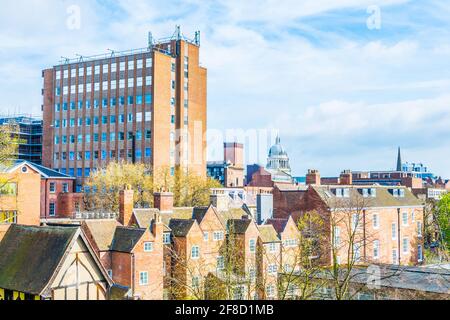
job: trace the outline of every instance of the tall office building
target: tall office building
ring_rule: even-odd
[[[0,126],[10,125],[12,129],[11,135],[19,139],[18,152],[15,156],[20,160],[26,160],[40,165],[42,161],[42,128],[43,124],[42,120],[26,115],[14,115],[12,116],[0,116]]]
[[[77,188],[80,189],[84,179],[90,175],[92,170],[103,167],[112,161],[133,161],[150,164],[155,169],[163,167],[169,168],[173,173],[177,167],[196,172],[202,176],[206,176],[207,78],[207,70],[199,64],[200,32],[196,33],[195,40],[190,40],[181,35],[179,28],[172,38],[154,41],[150,33],[148,47],[124,52],[112,52],[106,55],[84,57],[74,60],[66,60],[54,67],[43,71],[44,85],[43,93],[44,99],[43,108],[44,132],[43,165],[77,177]]]

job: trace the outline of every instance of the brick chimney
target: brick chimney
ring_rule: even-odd
[[[210,203],[219,211],[228,211],[229,209],[229,204],[230,200],[228,195],[226,194],[221,190],[214,190],[210,197]]]
[[[321,185],[321,181],[320,172],[317,170],[313,169],[309,169],[308,172],[308,174],[306,176],[306,185]]]
[[[158,209],[159,209],[160,212],[173,212],[174,200],[174,194],[169,192],[157,192],[159,193],[154,193],[154,207]]]
[[[340,184],[343,185],[353,185],[353,175],[351,171],[352,170],[345,170],[341,173],[340,178]]]
[[[119,200],[119,222],[124,226],[129,226],[131,219],[133,211],[134,205],[134,192],[131,188],[130,186],[127,186],[125,190],[120,191]]]
[[[159,213],[155,213],[152,222],[152,226],[151,231],[155,239],[162,239],[163,237],[164,228],[163,225],[161,216]]]

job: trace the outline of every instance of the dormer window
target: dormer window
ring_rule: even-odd
[[[372,198],[376,198],[377,194],[377,189],[375,188],[371,188],[370,190],[370,194]]]
[[[403,189],[398,190],[399,192],[399,197],[404,198],[405,196],[405,190]]]
[[[343,189],[336,189],[335,191],[336,197],[341,198],[343,197]]]
[[[362,189],[362,194],[364,198],[368,198],[369,196],[369,190],[367,189]]]
[[[399,189],[394,189],[393,188],[392,193],[394,197],[399,197]]]

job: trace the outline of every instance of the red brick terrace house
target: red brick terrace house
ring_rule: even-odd
[[[341,244],[338,256],[338,262],[344,263],[344,253],[347,249],[344,243],[348,243],[349,235],[356,230],[358,244],[354,243],[353,258],[362,263],[397,264],[405,265],[422,263],[424,259],[423,252],[423,212],[424,208],[422,202],[416,198],[408,188],[400,186],[358,185],[321,185],[320,176],[314,175],[309,175],[308,184],[310,184],[306,190],[290,191],[279,190],[281,200],[274,205],[275,218],[286,219],[291,213],[295,221],[303,214],[307,212],[316,211],[323,216],[325,225],[329,227],[329,234],[325,235],[329,245],[323,244],[329,249],[327,253],[322,252],[322,258],[331,263],[331,242]],[[345,213],[346,218],[336,218]]]

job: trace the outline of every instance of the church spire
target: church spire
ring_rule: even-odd
[[[402,171],[402,162],[401,153],[401,149],[399,146],[398,151],[397,166],[397,171],[400,172]]]

